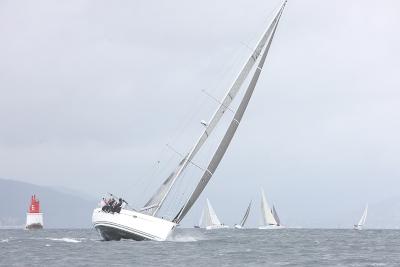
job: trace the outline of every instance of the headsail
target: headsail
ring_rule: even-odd
[[[269,37],[267,45],[248,87],[242,100],[224,136],[212,158],[211,161],[192,194],[180,211],[175,217],[173,221],[179,223],[191,208],[202,192],[214,173],[222,159],[238,127],[250,100],[254,90],[264,64],[278,24],[281,15],[286,2],[285,2],[278,13],[270,27],[272,27],[272,31]]]
[[[252,202],[251,200],[247,208],[244,216],[240,223],[240,226],[243,227],[244,227],[245,224],[249,215],[251,207]]]
[[[206,203],[206,205],[203,211],[202,216],[202,220],[199,225],[205,228],[210,226],[221,225],[221,223],[216,214],[209,200],[207,198]]]
[[[277,221],[276,221],[270,208],[266,199],[265,194],[263,188],[261,191],[262,196],[261,201],[261,209],[263,221],[264,225],[277,225]]]
[[[221,102],[221,103],[209,121],[205,129],[196,143],[187,155],[183,159],[172,173],[168,177],[141,210],[146,213],[155,215],[161,207],[168,194],[171,190],[176,180],[182,173],[200,149],[216,126],[235,97],[238,91],[246,79],[266,44],[270,35],[274,29],[274,25],[277,23],[278,17],[282,12],[285,2],[274,19],[270,26],[262,36],[260,40],[232,85]]]
[[[209,215],[211,220],[211,224],[214,225],[221,225],[221,223],[214,210],[212,206],[211,205],[210,201],[207,198],[207,206]]]
[[[274,205],[273,206],[272,211],[273,217],[274,215],[275,221],[276,221],[278,226],[282,225],[281,224],[280,220]]]

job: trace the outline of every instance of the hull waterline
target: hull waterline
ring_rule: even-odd
[[[206,230],[213,230],[222,229],[226,229],[230,227],[227,225],[213,225],[205,227]]]
[[[120,213],[111,213],[103,212],[100,208],[93,210],[92,221],[95,228],[105,241],[113,240],[130,239],[140,241],[144,240],[165,241],[177,225],[170,221],[137,212],[130,210],[122,209]]]
[[[39,223],[35,223],[33,224],[27,225],[25,228],[25,229],[30,230],[39,230],[43,229],[43,225]]]

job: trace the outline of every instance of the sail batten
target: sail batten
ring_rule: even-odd
[[[180,211],[175,217],[173,221],[179,223],[191,208],[202,192],[217,168],[234,136],[242,118],[246,110],[253,93],[262,69],[263,67],[277,27],[279,20],[286,2],[285,2],[269,28],[272,28],[271,35],[269,36],[267,44],[248,87],[230,124],[224,136],[212,158],[207,168],[195,189],[188,200]]]

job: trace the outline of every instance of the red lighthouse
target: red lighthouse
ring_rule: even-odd
[[[29,207],[29,213],[40,213],[40,205],[39,200],[36,199],[36,195],[33,195],[31,198],[31,203]]]
[[[31,199],[27,215],[26,229],[42,229],[43,227],[43,215],[40,211],[40,203],[38,199],[37,200],[36,195],[32,195],[34,196],[31,196]]]

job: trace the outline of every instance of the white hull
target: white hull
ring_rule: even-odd
[[[213,225],[205,227],[206,230],[211,230],[222,229],[226,229],[230,227],[227,225]]]
[[[282,229],[286,228],[284,227],[286,226],[278,225],[280,226],[276,225],[262,225],[264,226],[259,226],[258,229],[267,230]]]
[[[356,230],[363,230],[363,226],[361,225],[354,225],[353,229]]]
[[[146,240],[165,241],[176,226],[176,224],[170,221],[130,210],[122,209],[120,213],[109,213],[103,212],[99,207],[93,211],[92,220],[93,225],[100,234],[104,240],[108,241],[109,240],[132,239],[139,241]]]
[[[234,227],[236,229],[242,229],[244,228],[240,225],[235,224]]]

